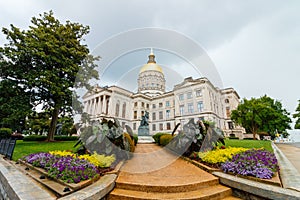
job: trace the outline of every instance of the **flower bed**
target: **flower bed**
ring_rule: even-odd
[[[97,178],[99,176],[104,172],[107,171],[107,168],[100,168],[97,166],[102,166],[103,162],[102,164],[98,159],[97,161],[98,156],[102,156],[95,153],[93,155],[84,157],[78,157],[70,152],[59,152],[46,153],[37,153],[26,156],[22,159],[26,162],[29,163],[35,167],[39,167],[43,169],[47,172],[48,176],[52,178],[61,180],[67,183],[78,183],[85,180]],[[104,165],[109,167],[113,161],[115,160],[111,158],[115,158],[109,156],[107,160],[109,160],[112,162],[106,162]],[[88,159],[93,160],[95,164],[91,163]],[[104,160],[107,157],[103,156]]]
[[[201,162],[211,167],[220,169],[226,173],[231,173],[231,174],[247,176],[251,176],[263,179],[271,179],[276,173],[279,169],[277,160],[274,154],[268,151],[261,149],[251,149],[230,147],[225,149],[217,149],[212,151],[206,152],[195,152],[191,155],[191,159]]]
[[[275,173],[279,170],[278,162],[274,154],[268,151],[259,149],[260,150],[252,149],[233,156],[232,160],[226,162],[221,165],[221,168],[224,172],[229,173],[237,174],[247,176],[252,176],[263,179],[271,179]]]

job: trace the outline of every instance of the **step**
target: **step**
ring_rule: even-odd
[[[110,194],[108,199],[111,200],[116,200],[123,199],[121,200],[138,199],[181,199],[190,200],[194,199],[207,200],[220,200],[225,198],[231,196],[232,192],[230,188],[220,185],[216,185],[211,187],[203,188],[198,190],[183,192],[169,193],[161,192],[163,193],[153,192],[146,192],[142,191],[130,190],[119,189],[117,188],[113,190]]]
[[[242,199],[237,197],[231,196],[227,196],[229,197],[226,197],[220,200],[240,200]]]
[[[199,189],[217,185],[219,184],[219,182],[218,178],[202,179],[198,179],[197,181],[193,180],[190,180],[190,182],[185,182],[181,180],[177,177],[169,177],[165,179],[163,178],[165,177],[153,177],[145,176],[145,181],[143,181],[143,177],[140,178],[139,183],[137,183],[136,178],[137,177],[132,178],[131,176],[126,176],[126,180],[122,179],[123,180],[117,179],[116,184],[116,188],[121,189],[149,192],[160,192],[169,193],[180,192],[197,190]]]

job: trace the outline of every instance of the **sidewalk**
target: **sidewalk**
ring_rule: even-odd
[[[299,173],[300,175],[300,143],[286,143],[282,144],[276,143],[276,145],[284,154],[292,164],[297,170]]]
[[[296,190],[296,191],[300,192],[300,163],[299,159],[300,153],[300,144],[298,143],[293,143],[295,144],[289,143],[283,143],[285,144],[280,143],[276,143],[276,144],[272,143],[273,148],[276,156],[278,160],[280,169],[281,169],[280,173],[282,182],[284,188]]]

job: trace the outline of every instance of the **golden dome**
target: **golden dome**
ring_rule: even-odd
[[[158,65],[156,63],[155,58],[155,54],[154,56],[153,51],[151,48],[151,52],[149,56],[148,55],[149,59],[147,63],[148,64],[143,65],[141,69],[140,68],[140,73],[147,71],[157,71],[163,73],[162,68]]]
[[[154,63],[150,63],[143,65],[141,69],[140,68],[140,73],[144,72],[145,71],[152,71],[150,70],[157,71],[163,73],[162,68],[158,65]]]

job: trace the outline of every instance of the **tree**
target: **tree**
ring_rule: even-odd
[[[300,129],[300,99],[299,102],[297,109],[296,107],[296,112],[297,113],[293,114],[293,118],[296,118],[296,122],[294,128],[296,129]]]
[[[4,127],[12,129],[14,131],[20,131],[24,129],[26,116],[30,114],[32,110],[32,106],[30,104],[30,95],[28,92],[24,91],[24,89],[18,85],[17,85],[15,81],[7,80],[2,80],[0,83],[0,127]]]
[[[98,79],[98,72],[95,70],[96,66],[95,62],[100,57],[95,57],[89,54],[89,48],[83,43],[83,36],[89,33],[89,27],[68,21],[64,24],[60,23],[53,15],[52,10],[48,13],[39,14],[39,18],[33,17],[31,21],[32,24],[28,30],[21,30],[15,26],[11,25],[10,29],[3,28],[3,32],[9,42],[5,46],[0,48],[1,79],[11,80],[24,89],[24,91],[31,91],[33,105],[43,105],[43,109],[51,112],[51,121],[48,134],[48,141],[53,140],[59,114],[66,114],[71,115],[75,112],[81,112],[82,106],[76,106],[76,111],[72,105],[72,100],[77,102],[77,95],[74,89],[80,87],[90,89],[89,80],[93,78]]]
[[[240,125],[244,127],[247,132],[252,132],[254,140],[259,132],[267,132],[274,137],[277,132],[281,133],[290,128],[291,119],[289,118],[289,114],[282,106],[281,102],[275,100],[265,95],[257,99],[253,98],[249,99],[251,100],[243,99],[242,103],[238,106],[236,110],[233,110],[231,114],[231,118],[235,123]]]

